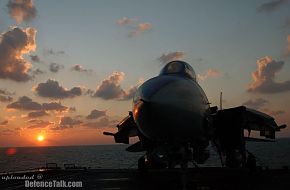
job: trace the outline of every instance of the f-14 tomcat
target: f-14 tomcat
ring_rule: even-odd
[[[211,141],[221,158],[222,165],[229,167],[247,167],[247,154],[245,146],[245,141],[249,140],[256,141],[272,141],[275,137],[275,132],[287,126],[285,125],[278,126],[272,117],[264,113],[241,106],[233,108],[218,110],[217,106],[211,107],[206,95],[198,83],[193,69],[188,63],[181,61],[172,61],[164,66],[159,75],[143,83],[138,89],[133,99],[133,108],[129,115],[120,122],[117,126],[118,132],[114,133],[104,132],[104,135],[110,135],[114,137],[116,143],[122,143],[129,144],[129,137],[139,136],[139,141],[125,149],[130,152],[137,152],[146,151],[145,155],[140,158],[138,162],[138,169],[143,170],[154,168],[172,168],[179,164],[182,167],[187,167],[187,162],[192,162],[196,164],[202,164],[208,159],[209,155],[207,148]],[[250,135],[250,130],[260,131],[260,135],[266,138],[251,138],[248,136],[244,136],[244,130],[248,130]]]

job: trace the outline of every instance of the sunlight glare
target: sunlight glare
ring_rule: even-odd
[[[44,140],[44,136],[42,135],[38,135],[37,139],[40,143],[41,142]]]

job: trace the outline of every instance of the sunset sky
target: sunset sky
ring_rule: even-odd
[[[222,90],[224,99],[223,107],[228,108],[243,105],[265,112],[276,118],[277,124],[290,124],[290,0],[256,0],[250,1],[210,0],[149,0],[145,1],[127,0],[118,1],[111,0],[0,0],[0,146],[46,146],[96,144],[112,144],[114,139],[102,135],[102,131],[116,131],[115,125],[131,111],[131,98],[139,85],[158,74],[164,64],[175,59],[183,60],[192,65],[198,75],[199,83],[205,91],[212,106],[219,104],[219,95]],[[277,136],[280,137],[290,137],[290,126]],[[43,138],[41,141],[37,140],[41,134]]]

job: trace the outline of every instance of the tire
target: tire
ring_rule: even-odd
[[[148,169],[145,161],[145,157],[143,156],[139,158],[138,161],[138,168],[139,172],[143,173],[147,172],[147,168]]]

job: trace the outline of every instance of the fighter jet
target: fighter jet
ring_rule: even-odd
[[[117,126],[118,130],[116,133],[104,132],[104,135],[109,135],[113,136],[116,143],[120,143],[129,144],[129,137],[138,136],[139,141],[125,149],[130,152],[140,152],[144,151],[145,155],[140,158],[138,162],[138,167],[140,171],[156,168],[173,168],[178,165],[185,169],[190,161],[197,166],[204,163],[209,157],[209,153],[207,150],[209,143],[213,144],[220,157],[222,165],[228,167],[245,167],[248,165],[247,160],[253,156],[248,154],[245,145],[245,141],[274,141],[270,139],[275,139],[275,132],[287,126],[285,125],[278,126],[273,117],[261,112],[242,106],[226,109],[220,109],[216,106],[211,107],[209,102],[205,93],[198,83],[196,75],[193,69],[188,63],[176,60],[168,63],[164,66],[159,75],[143,83],[138,89],[133,98],[133,107],[128,116],[123,119]],[[251,130],[260,131],[261,136],[266,138],[251,138],[250,134]],[[244,131],[248,131],[249,135],[245,135]]]

